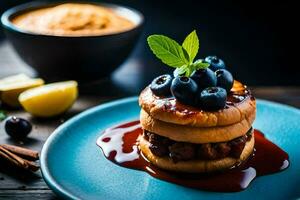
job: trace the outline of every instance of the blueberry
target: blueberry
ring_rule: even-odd
[[[155,95],[160,96],[169,96],[171,95],[170,88],[172,82],[172,78],[169,74],[166,74],[159,76],[155,78],[152,82],[150,86],[150,88]]]
[[[17,118],[19,117],[12,116],[7,119],[5,123],[5,130],[9,136],[10,136],[14,139],[20,140],[25,139],[32,129],[32,125],[26,120],[22,118]]]
[[[217,86],[220,87],[224,88],[228,93],[231,89],[233,85],[234,81],[232,74],[227,70],[223,69],[220,69],[215,72],[217,79]]]
[[[215,87],[217,84],[217,79],[215,74],[211,69],[207,68],[208,69],[200,69],[192,73],[191,77],[197,84],[199,89],[201,89],[201,90],[208,87]]]
[[[200,94],[199,101],[200,104],[202,109],[207,110],[218,110],[224,108],[226,104],[227,94],[226,90],[222,88],[218,87],[207,87],[209,88],[205,88]]]
[[[198,89],[198,87],[194,80],[190,78],[182,76],[181,77],[177,77],[173,79],[171,87],[171,91],[174,97],[180,102],[184,104],[190,105],[194,105]]]
[[[209,56],[205,58],[205,62],[206,62],[210,64],[210,67],[209,68],[213,70],[214,71],[215,71],[219,69],[225,69],[226,67],[224,61],[222,60],[216,56]]]

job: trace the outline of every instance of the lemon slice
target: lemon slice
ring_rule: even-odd
[[[24,74],[16,74],[18,75],[14,75],[10,76],[0,79],[0,88],[1,88],[6,85],[11,83],[18,82],[31,79],[30,77]]]
[[[3,92],[9,91],[22,89],[25,88],[29,88],[39,86],[43,84],[45,84],[44,83],[43,79],[37,78],[36,79],[32,79],[24,80],[13,82],[7,83],[0,85],[0,91]]]
[[[20,105],[18,100],[18,96],[24,91],[31,88],[43,85],[44,81],[41,79],[33,79],[23,74],[18,74],[20,75],[16,75],[4,78],[0,80],[0,97],[2,102],[12,107],[17,107]]]
[[[20,94],[19,101],[25,110],[35,116],[42,117],[50,117],[58,115],[63,113],[71,107],[75,101],[77,97],[78,93],[77,85],[78,85],[76,81],[66,81],[64,82],[60,82],[48,84],[28,90]]]

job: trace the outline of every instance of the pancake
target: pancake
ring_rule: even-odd
[[[152,118],[147,112],[142,109],[140,115],[140,120],[142,128],[146,130],[168,138],[172,140],[181,142],[200,143],[208,143],[225,142],[236,138],[244,135],[250,129],[255,118],[255,111],[241,121],[237,123],[225,126],[211,127],[195,127],[183,125],[179,125],[165,122]]]
[[[149,148],[149,142],[141,136],[139,139],[139,147],[143,155],[154,165],[166,170],[172,171],[192,173],[200,173],[216,171],[228,169],[239,164],[244,161],[252,154],[254,147],[254,137],[251,137],[251,140],[246,142],[246,144],[239,158],[226,157],[226,158],[215,160],[199,160],[181,161],[174,163],[172,159],[168,157],[159,157],[154,155]]]
[[[234,85],[231,91],[228,95],[226,106],[226,108],[216,111],[211,112],[202,110],[191,106],[184,105],[179,102],[174,98],[164,98],[158,97],[154,95],[149,87],[146,87],[142,92],[139,97],[139,103],[143,110],[149,114],[153,118],[165,122],[182,125],[198,127],[204,127],[225,126],[238,123],[242,121],[255,113],[256,107],[256,102],[248,89],[243,85],[239,82],[235,81]]]

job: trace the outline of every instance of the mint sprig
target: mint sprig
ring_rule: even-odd
[[[149,45],[154,54],[164,63],[172,67],[179,67],[184,65],[189,64],[189,62],[185,55],[186,53],[184,49],[175,41],[172,39],[162,35],[152,35],[147,38],[147,40]]]
[[[203,62],[203,60],[199,59],[194,62],[194,60],[198,52],[199,48],[199,39],[195,30],[189,34],[185,39],[182,44],[182,46],[178,44],[175,40],[163,35],[152,35],[147,38],[148,44],[153,53],[159,58],[162,62],[171,67],[176,67],[176,73],[182,75],[186,75],[184,76],[190,77],[195,70],[202,69],[209,67],[208,63]]]

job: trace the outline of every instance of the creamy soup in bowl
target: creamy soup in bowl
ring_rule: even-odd
[[[117,13],[116,11],[110,8],[99,5],[83,3],[64,3],[56,6],[36,9],[15,16],[11,21],[17,28],[27,31],[40,34],[64,36],[82,36],[105,35],[122,32],[132,29],[136,26],[134,22]]]

